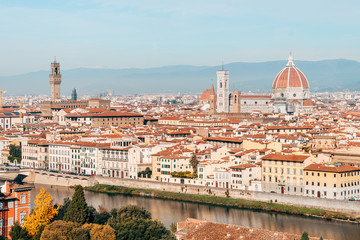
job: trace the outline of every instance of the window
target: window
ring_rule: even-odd
[[[20,224],[22,225],[24,223],[25,217],[27,213],[26,211],[21,211],[20,214]]]
[[[13,202],[11,201],[8,202],[8,206],[9,210],[11,208],[13,208]]]
[[[24,193],[20,195],[20,204],[25,204],[26,202],[26,194]]]
[[[8,224],[9,228],[11,226],[13,226],[14,222],[13,221],[13,217],[9,217],[8,220]]]

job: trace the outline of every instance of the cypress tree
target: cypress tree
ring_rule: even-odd
[[[67,209],[64,217],[64,221],[69,221],[78,223],[83,224],[89,222],[89,213],[87,204],[85,198],[83,187],[80,185],[76,185],[75,188],[75,192],[69,205]]]
[[[303,233],[300,240],[309,240],[309,237],[307,232],[303,232]]]

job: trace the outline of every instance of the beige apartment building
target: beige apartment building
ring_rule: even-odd
[[[304,174],[303,172],[305,167],[312,163],[311,155],[293,155],[271,154],[262,157],[262,190],[266,192],[272,192],[284,194],[303,195],[304,189],[303,185],[304,179]]]
[[[333,163],[331,164],[312,164],[304,168],[305,196],[321,198],[337,199],[341,200],[354,198],[355,199],[360,199],[360,168],[342,164],[338,163]]]
[[[28,168],[47,168],[48,166],[49,153],[48,149],[49,147],[49,143],[45,140],[30,140],[28,141],[23,143],[22,146],[22,158],[21,165]]]

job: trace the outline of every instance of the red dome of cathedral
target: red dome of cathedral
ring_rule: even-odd
[[[290,55],[286,67],[279,72],[276,77],[273,83],[273,89],[280,88],[301,88],[299,87],[305,88],[309,88],[309,84],[304,74],[297,68],[296,68],[292,57],[290,53]]]

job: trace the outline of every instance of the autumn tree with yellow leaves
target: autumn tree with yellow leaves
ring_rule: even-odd
[[[22,228],[26,229],[30,236],[35,236],[39,231],[41,229],[49,224],[53,221],[55,217],[58,213],[58,208],[53,206],[53,200],[50,194],[46,192],[46,190],[45,189],[41,189],[39,194],[36,197],[34,210],[32,211],[30,215],[26,216],[25,221]]]

